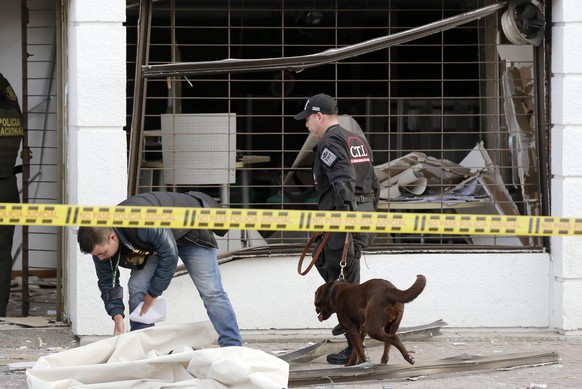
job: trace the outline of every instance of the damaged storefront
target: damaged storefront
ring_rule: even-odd
[[[463,213],[536,216],[548,211],[548,153],[546,117],[546,58],[542,37],[545,29],[545,6],[537,1],[516,0],[508,2],[476,0],[468,2],[425,2],[424,8],[410,8],[402,1],[375,2],[364,9],[350,4],[287,4],[281,8],[265,8],[259,3],[220,3],[214,13],[201,4],[189,6],[176,2],[139,10],[149,23],[139,25],[146,40],[135,39],[136,86],[127,89],[140,94],[133,96],[133,119],[130,128],[130,193],[155,189],[170,190],[197,189],[213,193],[226,206],[237,208],[314,209],[316,201],[310,169],[316,140],[291,118],[308,96],[321,91],[337,97],[343,127],[366,134],[373,150],[377,174],[383,187],[379,212]],[[539,238],[448,236],[427,236],[379,234],[374,248],[385,249],[432,245],[436,248],[475,247],[541,248],[545,243]],[[298,233],[253,231],[225,242],[229,250],[278,244],[304,244],[308,237]],[[190,150],[203,158],[205,151],[213,161],[212,166],[179,166],[173,163]],[[223,34],[206,39],[182,36],[181,32],[201,33],[225,24],[227,16],[232,23]],[[200,137],[187,147],[188,133],[214,134],[210,145],[204,146]],[[231,114],[218,131],[200,122],[200,116],[219,120]],[[203,57],[192,52],[213,42],[213,49]],[[162,137],[171,132],[181,140],[172,145]],[[222,137],[228,151],[211,149]],[[175,180],[186,170],[194,175],[191,180]],[[198,177],[224,173],[223,181]],[[184,121],[197,130],[177,126]],[[203,22],[196,15],[210,16]],[[263,30],[251,33],[252,26]],[[260,55],[254,49],[265,48]]]

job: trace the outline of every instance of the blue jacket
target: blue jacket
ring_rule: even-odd
[[[113,318],[116,314],[124,314],[123,290],[119,282],[119,275],[118,266],[139,270],[143,265],[133,265],[126,260],[127,254],[136,254],[144,256],[144,264],[149,255],[158,255],[158,265],[149,286],[148,293],[158,297],[167,289],[176,270],[178,259],[178,247],[194,244],[209,248],[218,248],[217,243],[212,231],[201,229],[132,228],[114,228],[120,242],[120,250],[111,258],[107,260],[100,260],[94,256],[93,258],[98,278],[98,284],[107,313]],[[218,204],[210,197],[199,192],[178,193],[172,192],[152,192],[133,196],[119,204],[123,206],[132,205],[141,206],[186,207],[194,208],[207,207],[217,208]]]

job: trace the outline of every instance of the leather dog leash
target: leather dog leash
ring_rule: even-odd
[[[331,233],[327,231],[322,239],[322,241],[314,255],[312,260],[308,266],[305,271],[302,272],[301,270],[304,259],[310,248],[315,241],[322,233],[321,232],[317,232],[312,235],[310,239],[302,251],[298,265],[298,273],[303,276],[307,274],[311,269],[315,263],[319,256]]]
[[[312,235],[310,239],[304,248],[299,260],[298,267],[298,273],[303,276],[307,274],[311,269],[319,257],[326,243],[330,236],[331,232],[327,232],[325,233],[321,243],[316,251],[313,256],[313,259],[305,270],[306,271],[301,271],[302,266],[304,259],[310,248],[315,241],[322,233],[321,232],[317,232]],[[349,245],[349,232],[346,233],[340,266],[341,267],[339,279],[343,280],[344,276],[344,268],[346,265],[347,254]]]

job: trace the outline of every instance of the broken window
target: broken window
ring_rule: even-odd
[[[143,56],[137,46],[138,4],[128,2],[128,132],[141,131],[135,191],[197,189],[211,194],[231,208],[315,209],[317,200],[312,187],[311,169],[313,141],[302,122],[295,121],[292,116],[302,110],[307,98],[322,91],[337,98],[343,127],[365,133],[374,151],[375,166],[383,188],[379,212],[470,213],[513,215],[542,215],[548,190],[543,168],[546,164],[544,116],[544,97],[541,49],[531,44],[513,44],[502,33],[503,6],[494,1],[474,0],[410,2],[405,0],[373,1],[298,1],[218,0],[206,2],[153,1]],[[445,235],[387,234],[378,236],[373,247],[380,249],[427,247],[454,249],[472,247],[541,248],[542,240],[526,237]],[[247,231],[237,243],[240,247],[279,244],[305,244],[307,233]],[[136,123],[131,111],[140,105],[133,100],[135,61],[141,61],[147,74],[143,83],[143,114]],[[498,8],[458,25],[448,25],[426,32],[436,24],[488,7]],[[402,38],[403,32],[419,31],[415,37]],[[352,51],[368,44],[377,45],[369,50]],[[354,55],[335,59],[338,52],[349,52]],[[172,71],[168,64],[180,65],[181,73]]]

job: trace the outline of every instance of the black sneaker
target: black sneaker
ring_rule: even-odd
[[[346,333],[345,329],[339,324],[332,329],[332,335],[336,336],[341,335]]]
[[[339,365],[343,365],[347,364],[350,358],[352,352],[352,348],[353,347],[349,346],[348,347],[338,353],[334,354],[329,354],[327,357],[327,362],[331,364]]]

